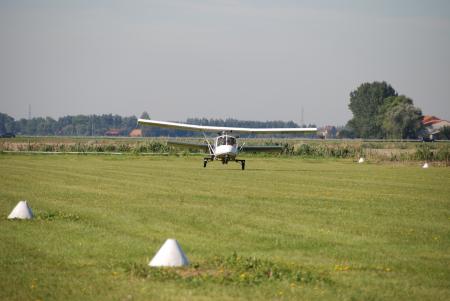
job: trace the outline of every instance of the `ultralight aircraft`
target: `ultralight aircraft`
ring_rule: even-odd
[[[245,160],[237,159],[238,154],[243,151],[252,152],[266,152],[281,151],[284,147],[276,145],[246,146],[244,142],[240,147],[237,140],[238,136],[229,135],[233,133],[248,134],[287,134],[310,133],[316,133],[318,128],[250,128],[230,127],[208,126],[196,125],[181,123],[163,121],[159,121],[147,119],[139,119],[137,124],[182,130],[203,132],[206,143],[197,143],[173,141],[168,141],[169,145],[201,149],[209,153],[209,157],[205,157],[203,161],[203,166],[206,167],[209,161],[219,160],[224,164],[228,164],[229,161],[234,161],[241,164],[242,171],[245,169]],[[212,145],[206,137],[205,132],[214,132],[219,134],[214,140]]]

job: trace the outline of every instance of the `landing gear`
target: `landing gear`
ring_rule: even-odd
[[[237,163],[241,163],[241,169],[244,170],[245,170],[245,160],[236,160]]]
[[[245,170],[245,160],[237,160],[234,158],[230,158],[226,157],[218,160],[221,160],[222,164],[228,164],[228,162],[233,161],[234,161],[241,164],[241,169],[244,170]],[[215,157],[205,157],[203,160],[203,166],[205,169],[209,161],[214,161]]]
[[[203,164],[204,168],[206,168],[208,161],[213,161],[214,159],[214,157],[206,157],[205,159],[204,157]]]
[[[228,164],[228,163],[230,160],[228,156],[225,156],[222,160],[222,164]]]

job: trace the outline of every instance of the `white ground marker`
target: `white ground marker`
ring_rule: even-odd
[[[429,168],[429,164],[426,162],[425,162],[422,167],[422,168],[427,169],[425,168]]]
[[[189,265],[189,262],[181,247],[175,239],[167,239],[166,241],[153,258],[150,262],[148,266],[155,267],[174,267],[185,266]]]
[[[8,219],[31,219],[33,218],[33,214],[31,209],[28,205],[27,201],[20,201],[15,207],[12,211],[8,217]]]
[[[365,160],[362,156],[358,161],[358,163],[364,163]]]

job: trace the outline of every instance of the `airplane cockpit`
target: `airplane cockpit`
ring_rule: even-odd
[[[219,146],[225,145],[229,145],[233,146],[236,145],[236,138],[231,136],[225,135],[224,136],[220,136],[217,138],[217,142],[216,145]]]

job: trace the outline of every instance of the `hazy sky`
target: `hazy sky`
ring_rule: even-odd
[[[40,1],[0,0],[0,110],[17,118],[27,117],[30,103],[33,116],[59,117],[64,115],[108,113],[139,116],[146,109],[155,120],[184,120],[189,117],[232,118],[258,120],[300,120],[300,107],[304,107],[304,121],[319,124],[345,124],[352,114],[348,109],[349,93],[361,83],[386,80],[400,93],[411,97],[424,113],[450,119],[450,0],[424,0],[270,1],[197,0],[113,1]]]

